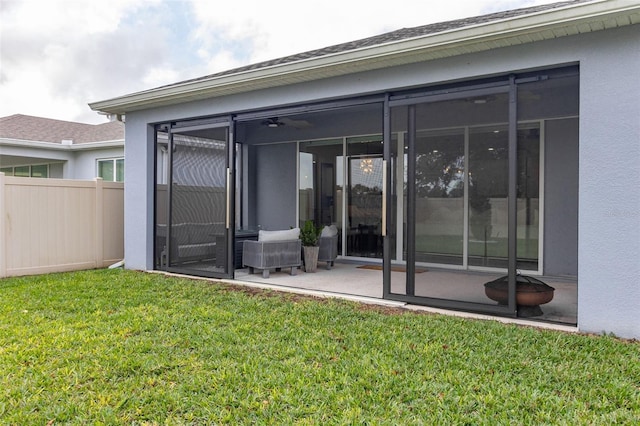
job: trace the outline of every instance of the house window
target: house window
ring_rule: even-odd
[[[105,181],[124,182],[124,158],[116,158],[114,159],[102,159],[97,161],[98,177],[100,177]]]
[[[29,177],[45,178],[49,177],[49,164],[42,164],[44,165],[22,166],[0,168],[0,172],[4,172],[6,176]]]
[[[44,164],[46,165],[39,165],[31,166],[30,175],[32,177],[48,178],[48,165]]]

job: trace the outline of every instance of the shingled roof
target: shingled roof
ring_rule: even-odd
[[[109,141],[124,140],[125,134],[124,123],[116,121],[100,124],[89,124],[65,121],[19,114],[0,118],[0,138],[53,143],[61,144],[63,140],[72,140],[74,144]]]
[[[371,37],[257,63],[96,102],[89,103],[90,109],[109,114],[125,114],[137,111],[200,100],[217,98],[266,89],[298,84],[417,63],[424,63],[450,57],[510,47],[637,24],[640,18],[640,0],[567,0],[553,3],[397,30]]]
[[[568,0],[555,3],[504,11],[478,16],[401,29],[362,39],[330,46],[253,64],[171,84],[162,87],[169,87],[186,83],[193,82],[270,67],[298,61],[330,55],[373,46],[383,45],[387,43],[404,40],[487,23],[545,11],[587,2],[593,0]]]

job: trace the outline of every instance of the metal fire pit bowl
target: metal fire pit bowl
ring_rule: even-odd
[[[543,282],[533,277],[522,275],[517,275],[516,280],[516,303],[518,306],[518,316],[523,317],[528,317],[543,315],[540,305],[550,302],[553,298],[555,289]],[[508,276],[504,276],[484,284],[486,296],[502,305],[508,305]]]

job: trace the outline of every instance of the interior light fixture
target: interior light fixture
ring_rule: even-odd
[[[365,158],[360,161],[360,168],[363,173],[368,174],[372,173],[373,171],[373,160],[369,158]]]
[[[279,117],[271,117],[262,122],[263,125],[265,125],[270,128],[277,128],[284,125],[284,123],[277,118]]]

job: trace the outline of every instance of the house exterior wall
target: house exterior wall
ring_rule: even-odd
[[[54,164],[49,164],[49,177],[51,178],[55,178],[60,179],[64,178],[64,163],[52,163]]]
[[[0,148],[0,167],[10,167],[34,165],[49,164],[49,178],[65,178],[64,171],[65,164],[73,159],[71,153],[67,152],[42,148],[37,148],[21,146],[14,146],[2,145]]]
[[[127,137],[125,247],[127,267],[137,269],[152,269],[153,183],[153,132],[150,123],[350,96],[370,94],[392,89],[414,87],[569,64],[580,64],[579,177],[578,256],[579,302],[578,325],[581,330],[592,332],[608,331],[624,337],[640,337],[640,287],[637,283],[640,275],[640,229],[639,223],[640,199],[637,184],[640,180],[640,118],[639,91],[634,70],[640,69],[640,34],[637,25],[583,35],[566,37],[496,50],[327,79],[293,86],[276,88],[221,98],[128,113],[126,127]]]
[[[38,148],[26,146],[2,146],[1,151],[5,159],[1,165],[14,166],[44,164],[50,164],[50,169],[49,177],[54,178],[77,179],[92,179],[97,177],[97,168],[96,163],[97,159],[108,158],[120,158],[124,156],[124,147],[118,147],[87,150],[83,151],[79,150],[75,151],[56,149],[48,149],[45,147]],[[11,161],[5,160],[12,157]]]
[[[153,127],[147,124],[153,121],[153,116],[142,114],[129,114],[127,118],[125,129],[125,178],[127,182],[125,189],[124,249],[125,257],[125,267],[129,269],[148,270],[153,270],[154,204],[154,159],[155,145]]]
[[[582,50],[581,66],[579,207],[579,258],[578,325],[581,330],[596,332],[611,332],[624,337],[640,337],[640,230],[640,91],[636,71],[640,69],[640,32],[637,25],[625,31],[613,32],[607,37],[590,37],[588,48]]]
[[[72,175],[74,179],[91,179],[97,177],[97,159],[107,159],[120,158],[124,157],[124,150],[121,146],[116,148],[102,149],[97,150],[77,151],[74,154],[73,174]],[[126,179],[126,172],[125,174],[125,181]]]

